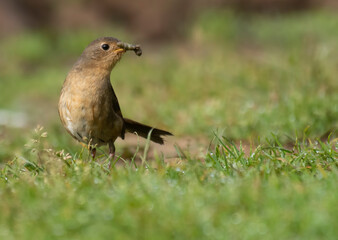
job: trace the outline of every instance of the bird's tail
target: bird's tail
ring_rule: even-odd
[[[150,138],[150,140],[157,143],[162,144],[164,143],[162,136],[166,136],[167,135],[172,136],[173,134],[169,132],[155,128],[142,124],[127,118],[124,118],[125,126],[125,127],[128,132],[135,133],[136,131],[137,135],[138,135],[144,138],[146,138],[148,137],[148,133],[152,130]]]

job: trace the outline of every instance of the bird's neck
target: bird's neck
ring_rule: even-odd
[[[110,75],[111,71],[110,71],[105,68],[92,68],[84,67],[86,68],[76,67],[71,70],[67,76],[65,83],[65,85],[67,85],[71,88],[76,88],[79,92],[83,91],[88,92],[93,91],[97,91],[108,87],[111,86],[110,79]]]

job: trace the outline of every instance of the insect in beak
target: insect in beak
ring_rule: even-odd
[[[132,50],[134,51],[136,55],[140,56],[142,55],[142,51],[140,45],[128,44],[129,43],[119,42],[117,44],[118,47],[122,48],[126,51],[128,50]]]

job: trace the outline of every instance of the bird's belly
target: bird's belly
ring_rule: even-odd
[[[71,100],[60,102],[59,108],[61,119],[65,127],[71,135],[79,141],[89,144],[99,146],[115,140],[121,133],[123,122],[122,118],[115,113],[111,108],[111,104],[108,103],[109,99],[100,99],[96,101],[90,101],[87,99],[78,99],[74,96]]]

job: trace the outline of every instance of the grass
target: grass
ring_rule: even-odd
[[[94,162],[90,160],[87,151],[70,138],[60,125],[56,109],[57,100],[64,77],[73,62],[87,44],[97,36],[110,35],[129,41],[133,36],[115,27],[110,30],[82,31],[53,36],[40,32],[26,33],[1,40],[0,78],[5,87],[0,88],[0,108],[25,114],[28,120],[25,128],[17,129],[0,125],[0,239],[110,239],[176,239],[335,239],[338,233],[335,226],[338,221],[337,194],[337,137],[338,109],[337,80],[338,18],[336,13],[327,11],[305,12],[297,15],[271,16],[240,16],[225,11],[207,11],[191,25],[184,40],[158,47],[145,44],[142,59],[127,54],[113,72],[111,78],[125,116],[173,131],[177,139],[186,136],[208,139],[213,142],[204,148],[205,154],[199,159],[189,152],[177,150],[178,159],[148,158],[145,153],[141,162],[122,158],[109,170],[107,158],[103,155]],[[39,123],[46,127],[31,131]],[[117,145],[119,155],[122,149]]]
[[[45,132],[37,131],[36,136],[27,147],[25,155],[12,160],[3,167],[0,173],[0,212],[0,236],[4,239],[104,239],[112,237],[116,239],[244,239],[268,239],[272,237],[280,239],[300,238],[315,239],[335,239],[336,231],[334,226],[337,221],[338,211],[336,204],[337,197],[337,153],[332,145],[337,145],[337,139],[320,142],[299,141],[292,149],[285,149],[276,142],[266,142],[251,151],[249,156],[231,142],[222,138],[216,138],[214,148],[210,149],[204,161],[189,158],[167,163],[160,159],[135,166],[128,160],[108,170],[106,158],[101,158],[98,163],[50,149]]]

